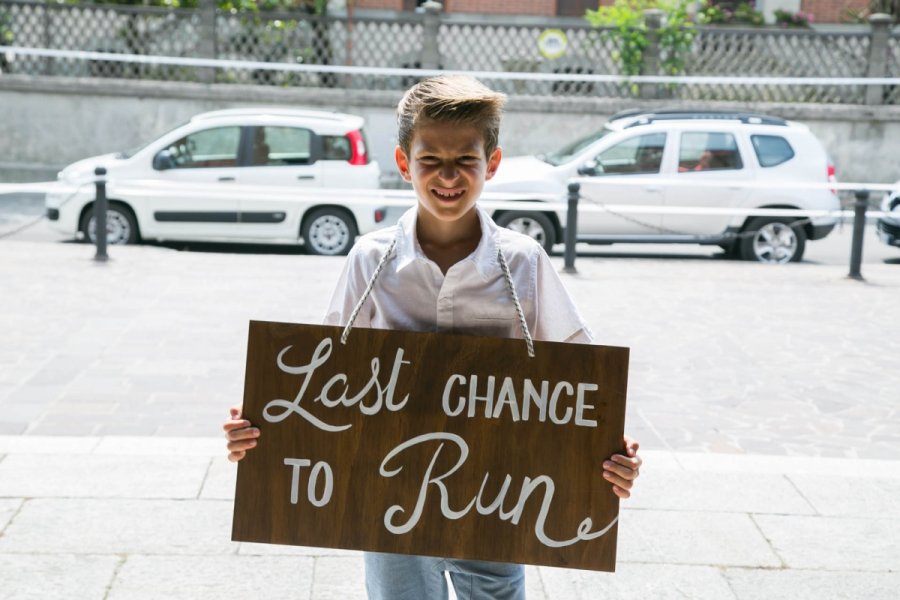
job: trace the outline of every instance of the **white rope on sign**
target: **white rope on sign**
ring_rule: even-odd
[[[597,83],[715,84],[749,86],[760,85],[839,86],[900,85],[900,78],[894,77],[869,78],[787,77],[660,76],[631,76],[598,74],[474,71],[305,64],[164,56],[137,55],[73,50],[63,50],[14,46],[0,46],[0,52],[12,58],[16,55],[79,60],[98,60],[129,63],[202,67],[362,75],[430,77],[440,75],[467,75],[481,79],[527,81],[555,81]]]

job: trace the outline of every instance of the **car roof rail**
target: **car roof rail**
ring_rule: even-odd
[[[306,117],[339,121],[345,121],[349,116],[335,111],[298,109],[285,107],[246,107],[244,108],[232,108],[206,112],[194,116],[191,120],[200,120],[236,116],[243,116],[266,115],[296,117]]]
[[[618,112],[609,117],[608,121],[614,121],[629,117],[646,114],[652,114],[646,110],[636,109],[627,109]]]
[[[755,113],[735,111],[722,111],[708,110],[704,111],[673,109],[648,112],[633,112],[629,115],[624,115],[617,118],[634,117],[639,117],[625,127],[640,126],[659,121],[682,120],[724,120],[739,121],[746,124],[757,124],[781,126],[787,126],[788,122],[783,118]]]

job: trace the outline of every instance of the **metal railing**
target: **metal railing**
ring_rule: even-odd
[[[231,12],[215,10],[213,3],[194,10],[99,4],[72,5],[21,0],[0,0],[0,43],[11,46],[149,56],[234,60],[277,64],[385,67],[554,74],[617,75],[622,73],[615,57],[619,41],[612,30],[594,28],[570,19],[558,23],[506,24],[472,18],[447,17],[441,13],[398,13],[391,17],[331,15],[315,16],[300,12]],[[888,23],[873,22],[869,32],[831,32],[762,28],[698,27],[685,61],[687,75],[740,74],[793,77],[900,77],[900,32],[892,32]],[[414,80],[401,76],[381,78],[358,74],[338,79],[325,71],[301,73],[263,69],[243,70],[155,64],[129,64],[101,59],[85,61],[43,57],[0,57],[0,71],[30,75],[256,84],[260,85],[402,90]],[[876,90],[859,87],[761,85],[751,88],[712,84],[687,88],[665,86],[641,87],[641,97],[705,100],[893,104],[900,103],[900,86],[886,85]],[[634,95],[634,86],[620,83],[517,80],[489,81],[498,91],[535,96],[628,97]],[[540,54],[537,39],[548,26],[561,28],[568,40],[565,56],[550,60]],[[645,53],[644,75],[659,75],[650,65],[657,64],[661,49],[652,45]]]

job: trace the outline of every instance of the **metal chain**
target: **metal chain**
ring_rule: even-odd
[[[0,239],[5,239],[23,231],[39,223],[46,218],[46,214],[41,214],[40,216],[10,231],[0,233]],[[87,182],[78,185],[73,192],[60,203],[59,209],[73,199],[80,191],[84,187],[93,183],[91,182]]]
[[[658,225],[651,224],[626,214],[620,213],[607,207],[605,203],[586,196],[580,197],[598,206],[610,214],[637,225],[665,234],[680,235],[696,237],[700,239],[718,237],[713,235],[697,236],[696,235]],[[788,225],[792,228],[801,227],[812,222],[812,217],[805,217],[791,221]],[[746,237],[747,238],[753,237],[758,233],[755,231],[747,231],[732,234],[729,238],[736,241]]]
[[[502,250],[498,245],[498,257],[504,276],[507,286],[515,306],[526,344],[529,357],[534,358],[535,356],[533,340],[525,318],[524,312],[519,301],[517,293],[514,286],[509,268]]]
[[[42,221],[45,217],[45,215],[40,215],[40,216],[16,228],[6,232],[0,233],[0,239],[4,239],[12,236],[33,226]]]

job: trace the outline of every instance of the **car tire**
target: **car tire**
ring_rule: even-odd
[[[556,241],[555,229],[550,219],[544,213],[534,212],[511,211],[503,213],[494,219],[498,225],[529,236],[543,246],[545,250],[549,253]]]
[[[351,215],[345,211],[337,208],[319,208],[311,211],[303,221],[302,234],[307,251],[311,254],[332,256],[339,255],[346,255],[354,244],[358,231],[355,223]]]
[[[798,262],[802,259],[805,249],[806,235],[802,227],[792,225],[795,219],[762,217],[751,219],[743,230],[740,246],[742,259],[767,263],[777,263]]]
[[[131,209],[125,205],[115,202],[110,202],[107,209],[107,245],[137,244],[140,239],[137,221]],[[95,221],[93,204],[87,208],[83,216],[80,228],[85,240],[92,244],[96,243]]]

